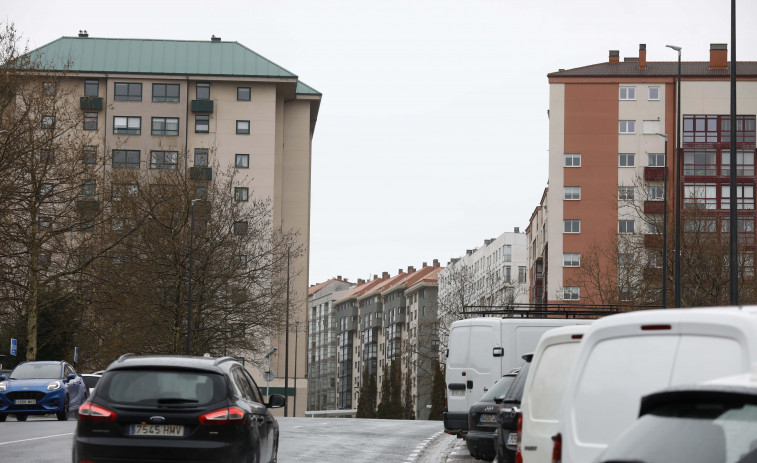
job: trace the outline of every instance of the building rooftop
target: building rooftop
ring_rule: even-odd
[[[668,77],[677,76],[678,70],[678,62],[646,62],[646,69],[640,69],[639,62],[634,60],[621,62],[605,62],[549,73],[548,78],[559,77]],[[724,69],[710,69],[710,62],[681,62],[681,77],[721,77],[726,78],[730,76],[730,64]],[[739,77],[757,76],[757,62],[738,62],[736,70]]]

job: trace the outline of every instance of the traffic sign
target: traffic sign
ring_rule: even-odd
[[[269,371],[264,372],[264,379],[267,381],[272,381],[275,377],[275,373],[273,370],[269,370]]]
[[[78,347],[75,347],[74,350],[74,363],[77,363],[78,361],[78,356],[79,352]]]
[[[10,354],[14,356],[18,355],[17,354],[17,340],[13,338],[11,338],[10,350]]]

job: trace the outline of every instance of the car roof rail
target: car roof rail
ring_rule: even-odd
[[[123,361],[127,359],[135,356],[135,354],[133,353],[126,353],[119,357],[116,361],[118,363]]]
[[[237,360],[233,357],[229,356],[224,356],[226,357],[221,357],[215,360],[214,365],[215,366],[217,366],[224,362],[231,361],[235,361]]]

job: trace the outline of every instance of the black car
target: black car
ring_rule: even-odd
[[[466,439],[466,444],[470,454],[474,458],[492,461],[495,456],[494,442],[493,438],[496,427],[496,412],[498,404],[504,399],[517,374],[517,369],[505,375],[494,383],[478,402],[474,403],[470,408],[468,414],[468,431]]]
[[[518,423],[521,411],[520,406],[526,380],[530,367],[533,354],[527,354],[522,357],[525,361],[512,384],[505,397],[501,402],[497,410],[497,424],[494,438],[496,451],[496,455],[498,463],[511,463],[515,461],[515,452],[517,443],[518,427]]]
[[[77,428],[74,434],[73,462],[133,462],[180,461],[203,462],[272,462],[277,460],[279,425],[268,409],[284,406],[286,399],[280,395],[271,395],[269,403],[264,403],[262,395],[254,380],[241,364],[232,357],[213,358],[207,357],[151,356],[142,357],[126,354],[109,366],[98,383],[91,398],[79,408]]]

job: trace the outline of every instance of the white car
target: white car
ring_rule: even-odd
[[[93,391],[102,375],[103,371],[99,371],[94,373],[88,374],[81,374],[80,376],[83,378],[84,382],[88,389],[87,397],[91,396]]]

